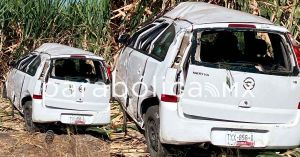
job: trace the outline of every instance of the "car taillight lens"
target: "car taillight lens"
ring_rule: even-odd
[[[33,95],[33,99],[42,99],[42,95]]]
[[[291,40],[294,52],[295,53],[298,64],[299,66],[300,64],[300,53],[299,46],[296,41],[291,34],[292,33],[288,33],[289,39]]]
[[[107,75],[109,78],[110,80],[111,78],[111,74],[112,76],[111,71],[111,67],[107,66],[109,67],[106,67]]]
[[[255,25],[247,24],[229,24],[228,27],[235,28],[256,28],[256,26]]]
[[[161,101],[168,102],[178,102],[179,99],[178,96],[174,95],[161,94]]]
[[[298,65],[300,65],[300,53],[299,46],[293,46],[294,51],[297,58]]]
[[[87,57],[83,55],[78,55],[74,54],[76,55],[70,55],[71,58],[84,59]]]

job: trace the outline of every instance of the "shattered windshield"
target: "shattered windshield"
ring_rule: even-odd
[[[281,72],[291,72],[291,65],[286,46],[286,42],[281,34],[277,33],[269,32],[263,32],[251,30],[222,30],[210,30],[195,32],[194,41],[191,59],[193,63],[201,63],[209,65],[216,65],[222,68],[230,69],[235,70],[240,70],[244,71],[246,69],[249,71],[266,73]]]
[[[52,60],[52,64],[51,77],[54,78],[63,80],[67,80],[79,82],[94,83],[101,81],[103,81],[103,68],[102,70],[100,61],[88,59],[68,58],[58,58],[60,59],[56,59]]]

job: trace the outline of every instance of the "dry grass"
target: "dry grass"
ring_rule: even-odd
[[[128,132],[126,136],[122,129],[123,125],[123,117],[122,111],[119,105],[115,103],[113,104],[112,105],[112,117],[113,117],[112,121],[111,126],[113,130],[117,130],[115,132],[111,134],[110,138],[112,142],[111,145],[111,155],[114,156],[118,157],[122,156],[127,157],[144,157],[149,156],[147,149],[146,142],[144,137],[136,128],[134,123],[132,122],[127,122],[128,130]],[[118,130],[122,130],[118,133],[117,129]]]
[[[0,157],[13,156],[47,156],[51,157],[66,156],[75,157],[88,156],[92,157],[97,156],[106,157],[110,156],[135,157],[144,157],[148,156],[145,140],[142,134],[133,128],[135,126],[132,122],[128,122],[129,128],[126,137],[122,129],[123,125],[123,116],[118,104],[112,104],[112,124],[104,127],[109,129],[109,140],[101,138],[101,133],[93,133],[93,136],[89,134],[82,134],[68,135],[66,132],[55,134],[53,143],[49,145],[45,142],[46,133],[39,133],[31,134],[25,131],[23,118],[16,110],[13,119],[11,114],[12,109],[8,101],[0,98]]]
[[[0,128],[0,157],[15,156],[36,156],[59,157],[78,157],[82,156],[95,157],[93,156],[110,157],[110,144],[106,142],[101,139],[88,134],[84,134],[68,135],[65,133],[59,134],[55,134],[53,143],[47,144],[45,141],[46,134],[40,133],[30,134],[24,130],[24,124],[22,116],[16,112],[14,119],[10,114],[11,112],[11,108],[8,102],[0,98],[0,121],[1,119]]]
[[[76,157],[87,156],[92,157],[97,156],[106,157],[110,156],[117,157],[149,157],[144,136],[137,130],[133,122],[127,122],[128,130],[127,136],[123,130],[123,115],[119,105],[115,103],[112,104],[112,120],[111,125],[105,126],[109,133],[109,139],[104,140],[103,138],[99,138],[103,132],[99,132],[95,134],[77,133],[69,135],[65,132],[54,134],[54,140],[50,145],[45,142],[46,133],[39,133],[31,134],[24,130],[24,122],[22,116],[16,112],[13,119],[11,115],[11,107],[7,101],[0,98],[0,157],[13,156],[37,156],[58,157],[62,156],[66,157]],[[194,149],[188,148],[177,154],[183,157],[197,157],[201,156],[206,157],[236,157],[236,151],[232,150],[213,148],[207,151],[202,150],[198,148]],[[294,149],[281,154],[277,154],[273,152],[269,152],[261,154],[260,157],[300,157],[299,149]],[[243,152],[242,157],[250,157],[253,156]]]

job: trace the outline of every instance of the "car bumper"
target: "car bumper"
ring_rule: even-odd
[[[32,101],[32,118],[33,122],[40,123],[44,123],[59,122],[67,124],[75,124],[73,123],[69,123],[72,121],[68,121],[68,117],[66,116],[72,115],[76,115],[83,116],[87,117],[86,123],[82,124],[82,123],[75,125],[102,125],[110,123],[110,104],[107,104],[107,106],[105,110],[97,111],[88,111],[70,110],[54,108],[45,107],[43,104],[42,100],[36,100]]]
[[[193,119],[187,118],[180,114],[180,107],[178,110],[178,105],[174,103],[170,103],[162,102],[160,106],[160,139],[162,143],[169,144],[174,144],[178,145],[191,144],[202,143],[206,142],[218,146],[229,147],[233,147],[226,143],[225,138],[226,132],[234,130],[237,131],[254,132],[260,140],[256,142],[254,148],[269,149],[283,149],[292,148],[296,147],[300,145],[300,133],[299,135],[300,126],[299,119],[300,111],[298,111],[297,118],[293,123],[287,124],[259,124],[247,123],[229,122],[219,121],[203,120]],[[250,147],[246,147],[249,149]]]

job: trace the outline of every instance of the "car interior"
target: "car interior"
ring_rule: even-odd
[[[72,59],[60,58],[62,59],[57,59],[53,60],[53,67],[51,73],[51,77],[53,78],[66,80],[70,80],[78,82],[86,82],[93,83],[101,81],[103,81],[103,76],[100,62],[98,61],[91,60],[85,59],[76,59],[70,58]]]
[[[194,34],[193,44],[191,52],[191,62],[195,64],[201,64],[211,66],[218,65],[216,66],[223,67],[224,64],[229,69],[236,70],[240,70],[244,71],[245,69],[254,72],[270,73],[283,72],[291,72],[291,62],[287,52],[288,50],[285,43],[284,36],[280,34],[271,32],[262,32],[250,30],[208,30],[200,33],[198,32]]]

